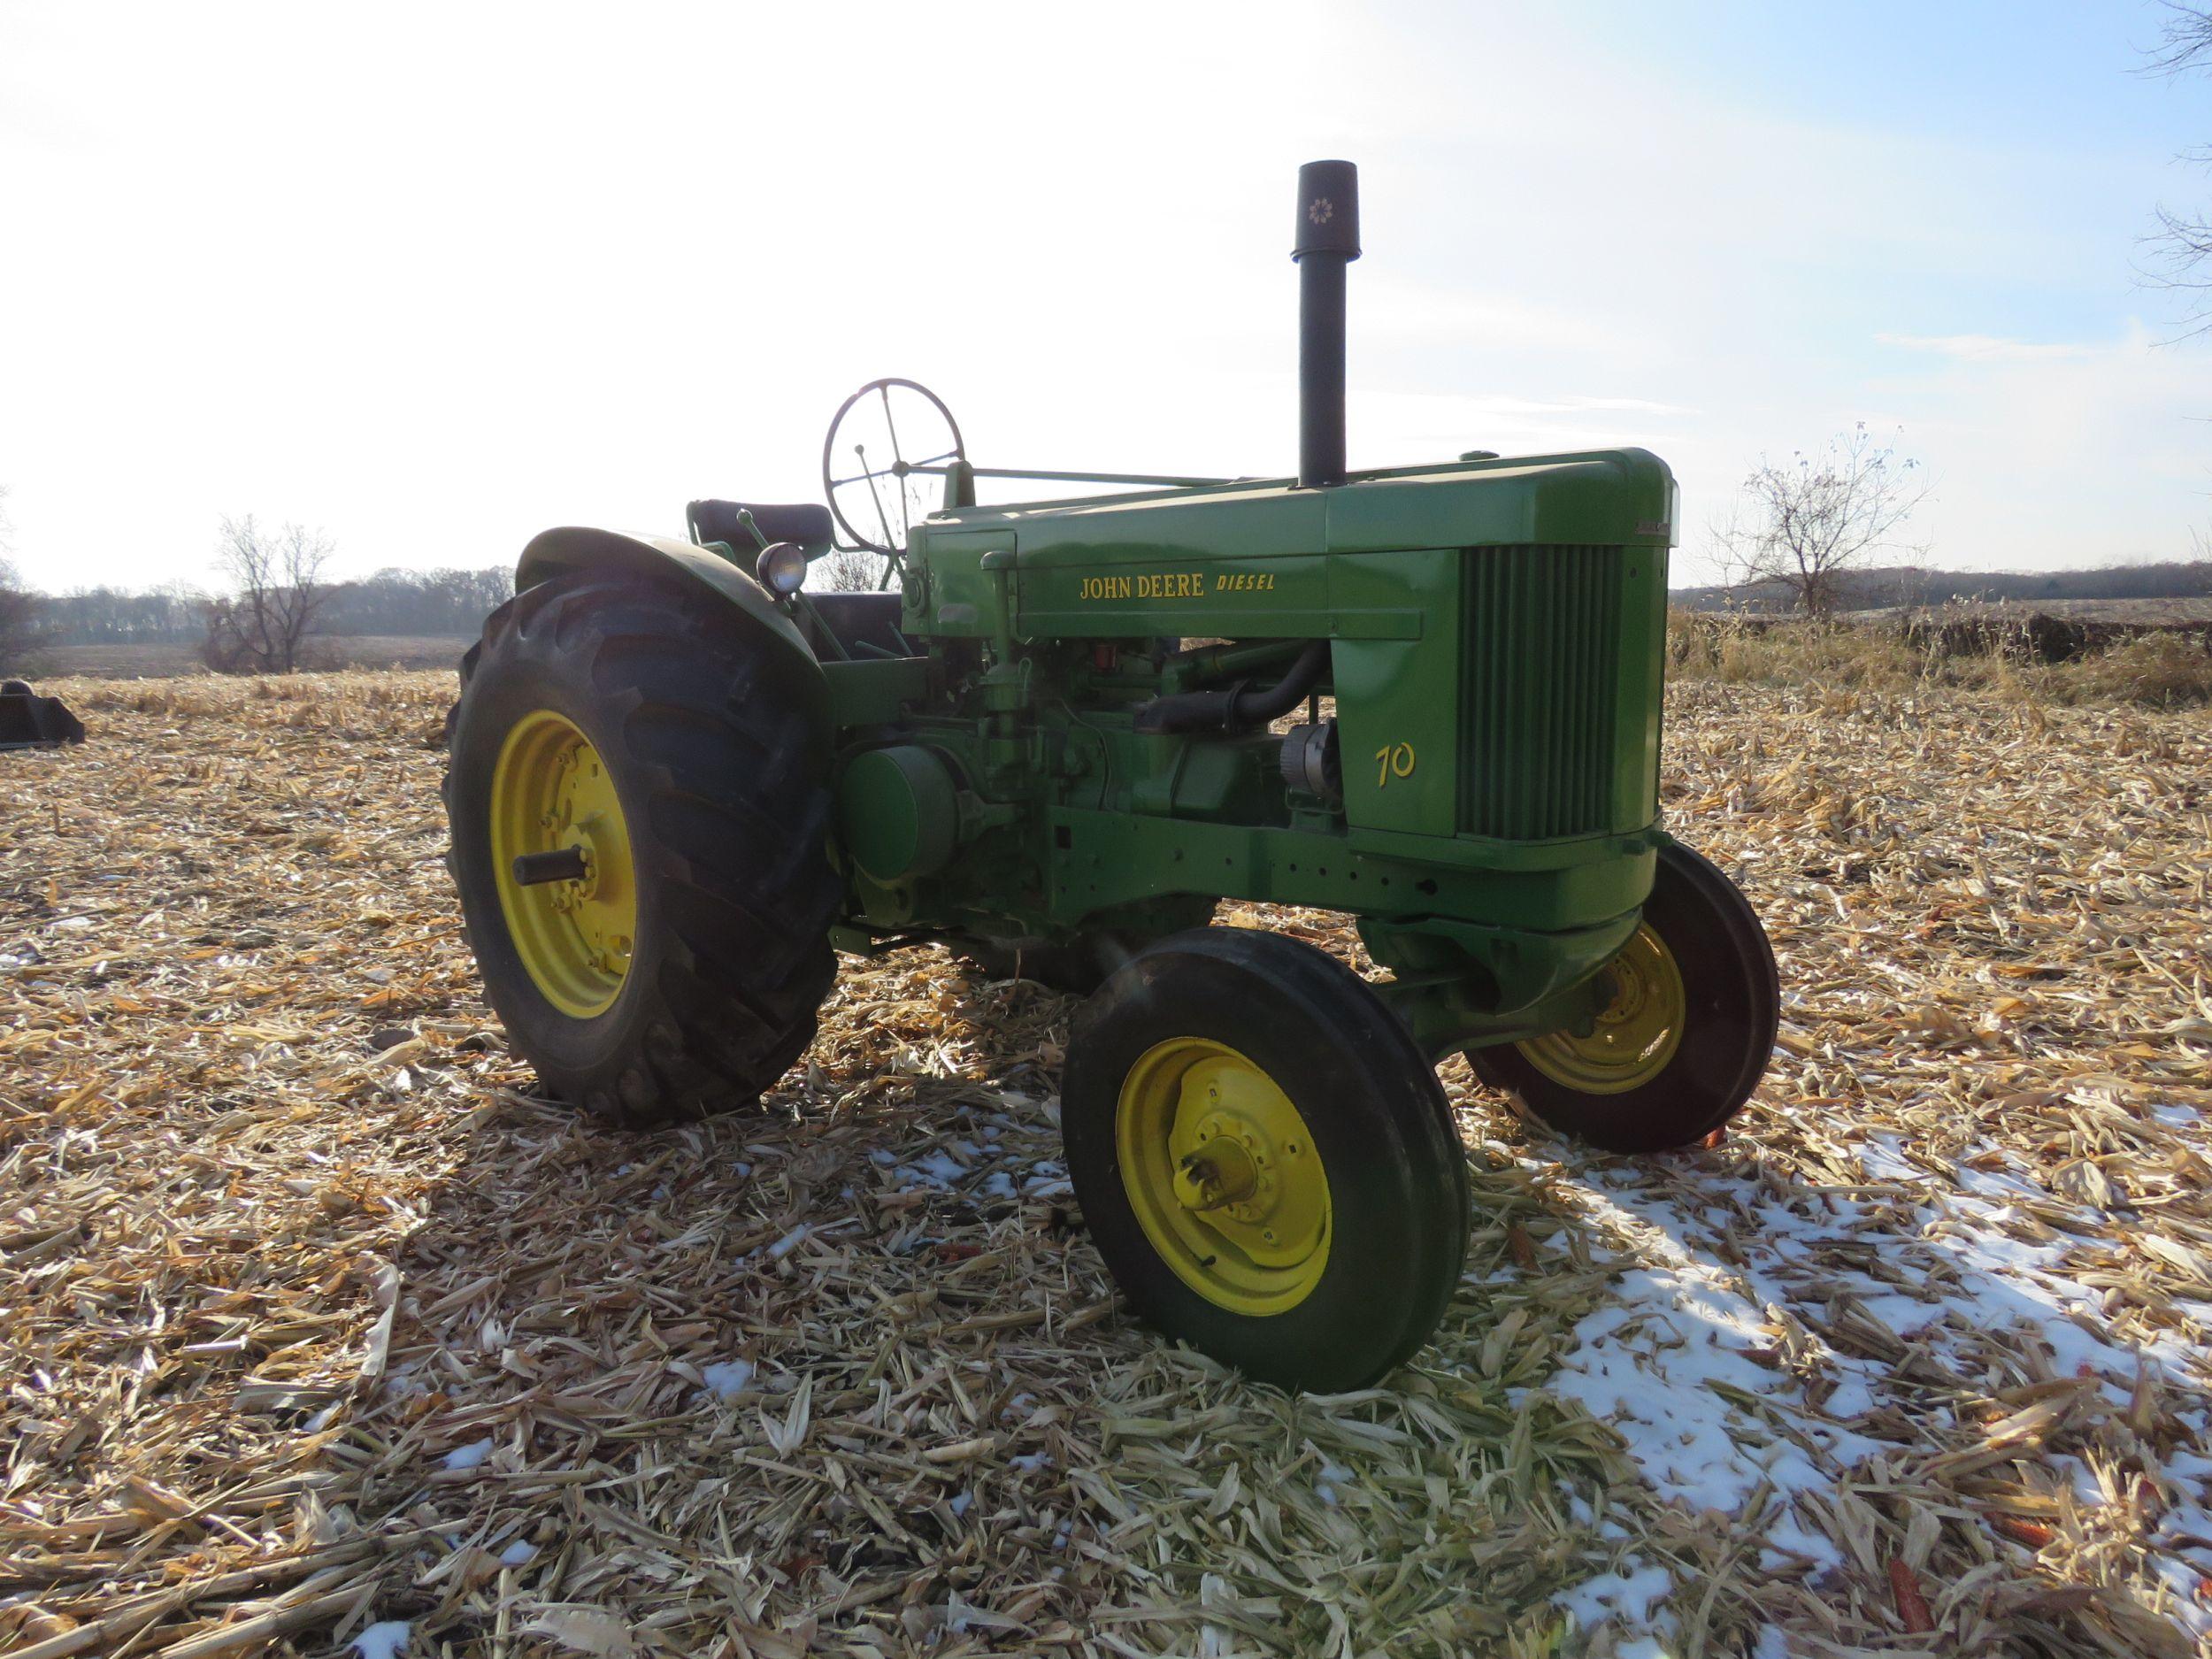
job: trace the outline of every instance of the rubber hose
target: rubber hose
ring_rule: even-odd
[[[1229,734],[1268,723],[1286,713],[1309,695],[1328,665],[1330,650],[1327,640],[1310,641],[1278,683],[1257,690],[1241,683],[1225,689],[1179,693],[1156,698],[1138,708],[1133,723],[1140,732],[1173,733],[1203,733]]]

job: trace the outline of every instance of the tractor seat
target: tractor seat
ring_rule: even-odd
[[[693,500],[687,506],[687,519],[699,542],[722,541],[743,556],[757,551],[753,538],[739,520],[740,511],[749,511],[759,530],[771,542],[789,541],[810,547],[829,545],[835,537],[829,509],[815,503],[764,504],[711,499]]]

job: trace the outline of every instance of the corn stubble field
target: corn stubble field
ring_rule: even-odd
[[[2022,695],[2016,685],[1769,684],[1740,663],[1670,694],[1669,822],[1743,879],[1773,933],[1786,987],[1783,1050],[1755,1103],[1717,1146],[1642,1162],[1582,1154],[1448,1067],[1476,1188],[1473,1250],[1439,1340],[1384,1389],[1292,1399],[1163,1346],[1120,1314],[1057,1164],[1056,1076],[1071,1003],[1024,982],[987,982],[933,948],[847,967],[810,1056],[757,1114],[626,1138],[536,1100],[479,996],[444,871],[434,744],[450,676],[402,673],[58,685],[95,733],[81,750],[0,756],[0,1306],[7,1406],[0,1484],[0,1647],[27,1659],[77,1654],[749,1655],[1059,1652],[1102,1655],[2190,1655],[2212,1632],[2212,1184],[2202,1114],[2212,1094],[2212,738],[2204,711]],[[1225,918],[1356,950],[1332,918],[1225,907]]]

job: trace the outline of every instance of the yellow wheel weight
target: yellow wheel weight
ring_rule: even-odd
[[[1135,1217],[1154,1249],[1187,1286],[1216,1305],[1238,1314],[1260,1317],[1286,1312],[1310,1296],[1326,1269],[1333,1217],[1329,1187],[1321,1155],[1299,1112],[1272,1078],[1240,1053],[1212,1041],[1188,1037],[1161,1041],[1141,1056],[1122,1082],[1116,1114],[1117,1154],[1122,1179]]]
[[[636,932],[636,882],[626,820],[611,779],[595,749],[570,719],[548,709],[525,715],[510,731],[494,768],[490,797],[490,839],[503,916],[514,949],[536,987],[557,1009],[575,1018],[594,1018],[613,1004],[629,970]],[[519,857],[570,850],[582,855],[582,875],[526,885],[518,879],[514,864]]]
[[[1688,1008],[1680,970],[1664,941],[1647,926],[1640,927],[1607,968],[1615,993],[1586,1035],[1563,1031],[1517,1043],[1518,1051],[1543,1075],[1568,1088],[1589,1094],[1621,1094],[1655,1079],[1672,1060],[1682,1040]]]

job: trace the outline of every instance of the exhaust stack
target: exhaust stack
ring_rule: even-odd
[[[1320,488],[1341,484],[1346,477],[1345,354],[1346,324],[1346,267],[1360,255],[1356,168],[1350,161],[1324,160],[1304,164],[1299,173],[1296,232],[1292,257],[1300,268],[1300,488]]]

